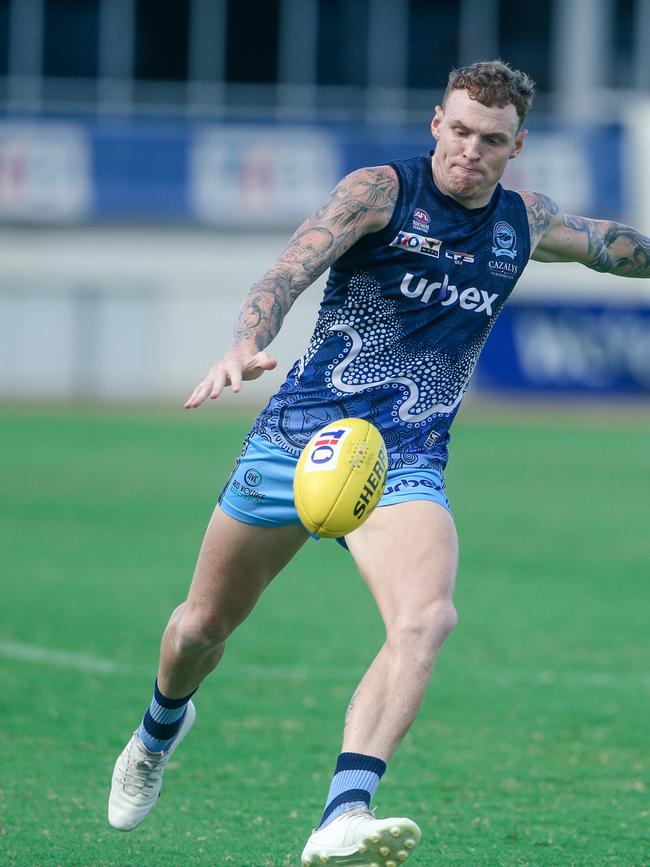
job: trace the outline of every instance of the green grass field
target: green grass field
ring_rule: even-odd
[[[245,418],[225,418],[215,406],[191,415],[181,411],[4,407],[0,424],[2,520],[0,663],[3,703],[0,731],[0,865],[233,865],[248,867],[298,865],[303,843],[320,813],[338,748],[342,719],[354,685],[383,638],[380,621],[348,555],[332,542],[308,543],[232,640],[222,667],[197,694],[198,724],[169,767],[161,801],[147,822],[131,834],[116,833],[106,823],[106,799],[113,763],[149,700],[160,634],[170,609],[183,599],[203,529],[249,424]],[[545,411],[511,408],[502,416],[470,409],[458,420],[447,481],[462,544],[458,588],[459,626],[443,649],[422,714],[390,765],[376,799],[379,814],[411,815],[423,828],[423,842],[409,865],[639,867],[650,864],[649,728],[650,414],[621,423],[604,413],[563,418]]]

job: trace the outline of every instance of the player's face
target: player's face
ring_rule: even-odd
[[[515,158],[523,146],[526,130],[518,130],[519,120],[515,107],[511,104],[501,108],[497,106],[488,107],[470,98],[466,90],[453,90],[448,95],[444,108],[437,106],[431,129],[437,144],[432,164],[434,179],[442,192],[456,199],[467,207],[480,207],[488,203],[496,185],[502,177],[509,159]]]

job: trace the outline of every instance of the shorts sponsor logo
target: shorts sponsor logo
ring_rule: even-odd
[[[466,263],[473,264],[475,260],[474,254],[460,251],[451,251],[447,250],[445,254],[446,258],[453,260],[454,264],[459,265]]]
[[[414,488],[422,487],[438,491],[442,491],[442,485],[436,484],[430,479],[426,478],[422,478],[412,479],[404,479],[393,485],[387,486],[385,490],[385,494],[391,494],[401,492],[399,491],[406,492]]]
[[[395,247],[407,250],[410,252],[419,253],[437,258],[440,256],[441,240],[417,234],[400,231],[396,237],[390,244],[391,247]]]
[[[418,298],[423,303],[439,303],[443,306],[449,306],[456,303],[463,309],[479,313],[483,312],[488,316],[493,315],[492,305],[498,297],[498,293],[492,294],[474,287],[469,287],[461,291],[454,285],[449,283],[449,278],[446,274],[442,282],[434,281],[430,282],[425,278],[420,278],[417,283],[413,283],[415,275],[407,272],[401,282],[400,292],[408,298],[414,299]]]
[[[262,502],[267,496],[249,485],[243,484],[236,480],[233,480],[230,487],[230,492],[237,496],[252,502]]]
[[[304,472],[310,472],[321,470],[333,470],[337,467],[342,444],[350,432],[350,428],[332,427],[321,432],[320,436],[309,448],[309,452],[306,458]]]
[[[252,487],[256,487],[260,484],[262,480],[262,476],[260,472],[253,468],[246,471],[244,478],[245,482]]]
[[[430,432],[425,442],[425,449],[435,444],[440,437],[440,434],[435,430]]]
[[[370,501],[378,487],[384,485],[387,477],[387,458],[386,454],[382,449],[367,479],[355,505],[353,513],[358,520],[364,515]]]

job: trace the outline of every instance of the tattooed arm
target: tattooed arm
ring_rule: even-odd
[[[526,205],[531,237],[532,259],[544,262],[579,262],[594,270],[629,277],[650,277],[650,238],[630,227],[613,221],[598,220],[562,213],[554,202],[544,194],[533,192],[522,192],[522,197]]]
[[[225,386],[231,385],[234,392],[239,392],[242,380],[257,379],[263,372],[276,366],[276,362],[263,351],[278,333],[285,316],[298,296],[363,235],[380,230],[389,224],[397,200],[399,184],[396,172],[389,165],[358,170],[343,179],[322,206],[298,228],[274,265],[253,285],[245,298],[236,323],[233,342],[223,359],[211,368],[209,374],[194,390],[184,407],[191,408],[199,406],[208,397],[217,398]]]

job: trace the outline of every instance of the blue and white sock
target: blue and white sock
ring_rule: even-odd
[[[386,764],[383,760],[370,756],[357,753],[346,752],[339,755],[329,792],[324,813],[319,827],[324,827],[341,814],[356,807],[368,807],[381,778],[386,770]]]
[[[160,691],[156,680],[155,685],[153,699],[145,714],[143,721],[138,732],[138,736],[148,750],[152,752],[161,752],[166,750],[170,747],[178,733],[183,721],[189,700],[196,690],[183,698],[177,699],[166,698]]]

